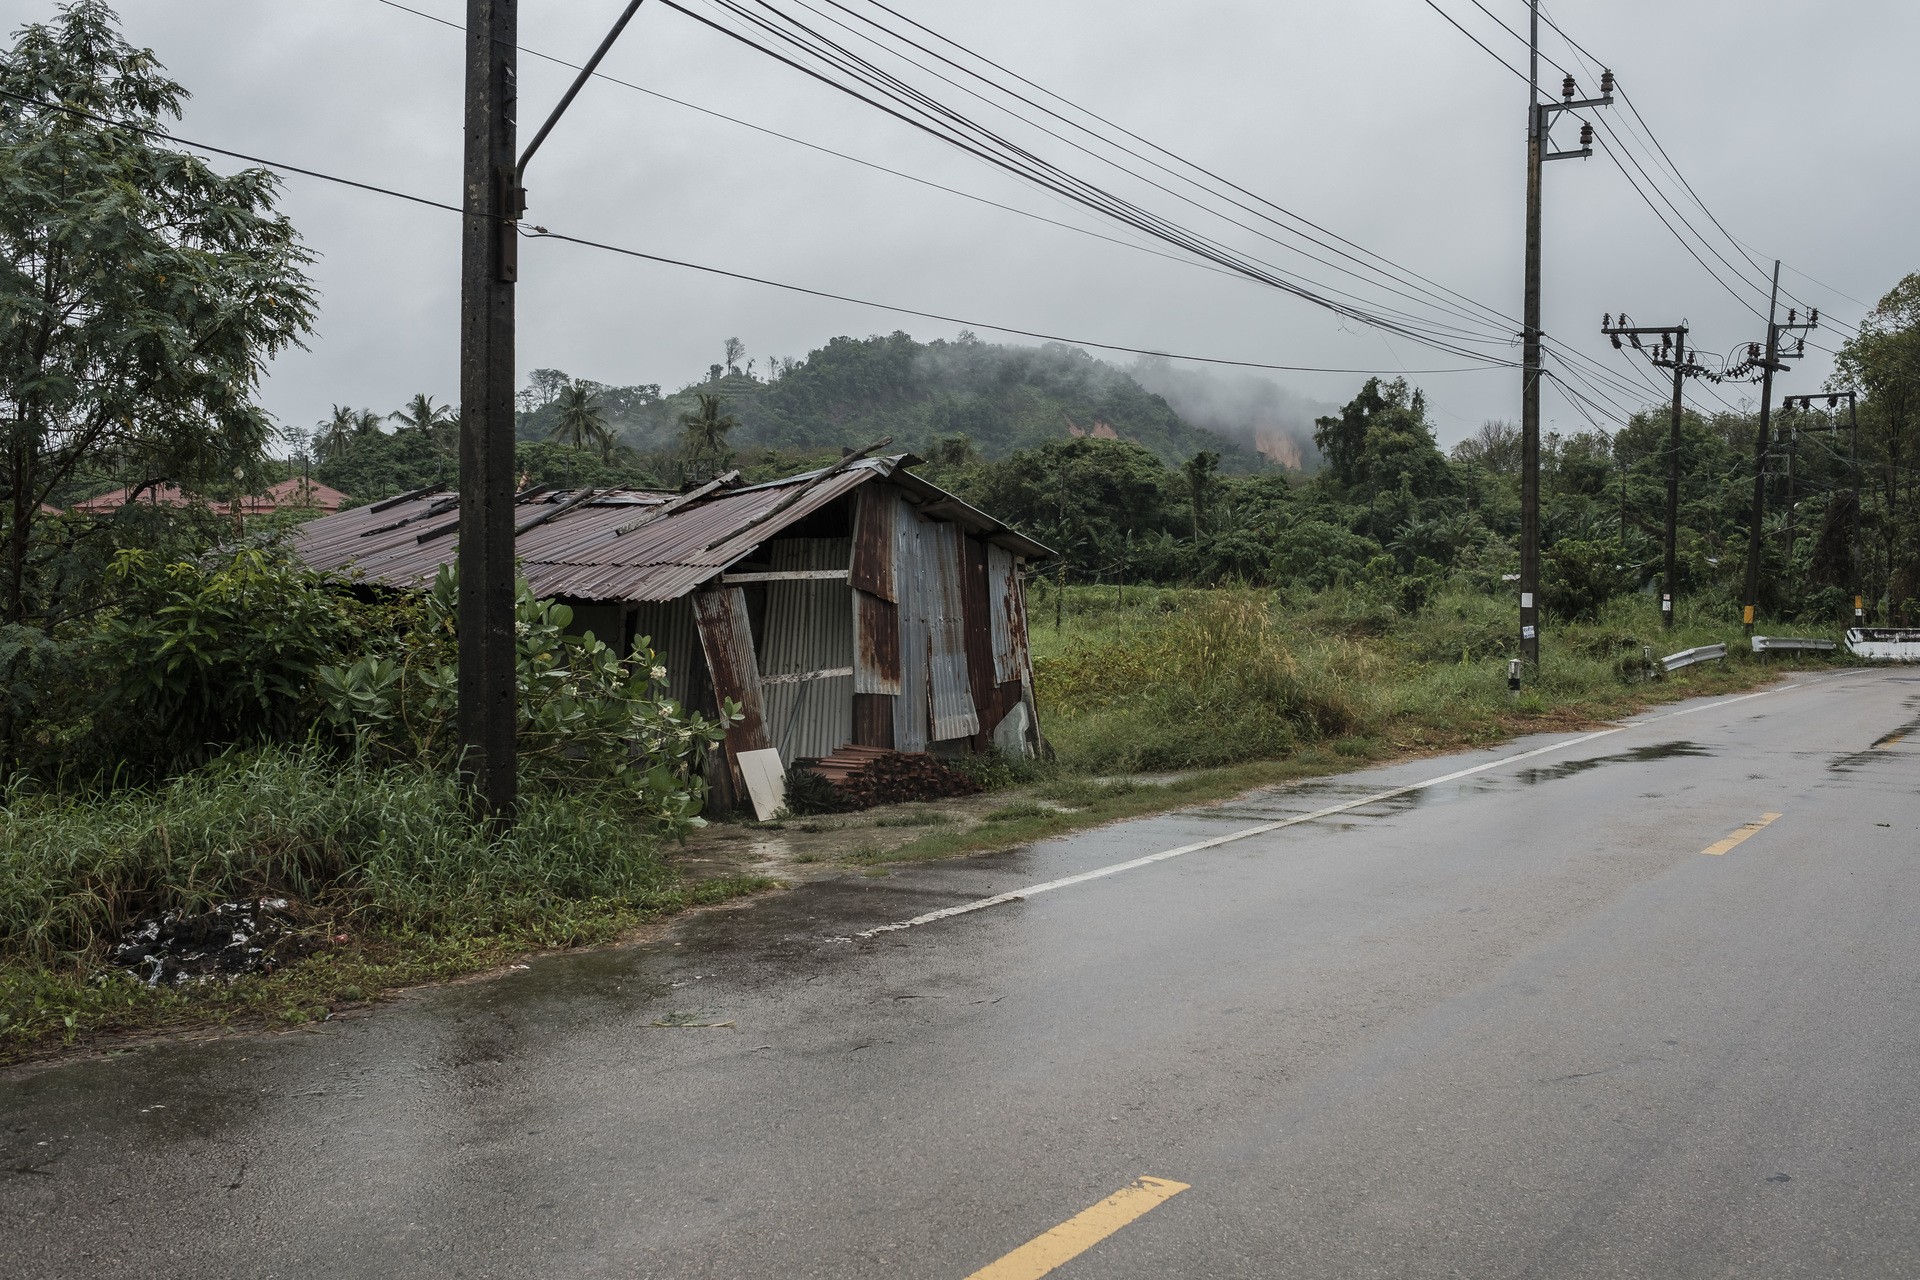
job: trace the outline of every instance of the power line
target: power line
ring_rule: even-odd
[[[1532,83],[1526,73],[1511,65],[1488,45],[1482,41],[1433,0],[1423,0],[1426,4],[1462,34],[1479,47],[1498,63],[1525,83]]]
[[[895,10],[881,0],[868,0],[869,4],[987,66],[1178,163],[1236,193],[1243,195],[1280,215],[1382,263],[1406,278],[1434,288],[1505,323],[1517,323],[1514,318],[1433,280],[1351,240],[1187,158],[1183,157],[1102,115],[1076,103]],[[1321,243],[1303,236],[1312,243]]]
[[[1109,343],[1019,328],[870,300],[564,234],[541,227],[521,225],[521,234],[528,239],[551,239],[615,254],[829,300],[977,329],[1130,354],[1227,366],[1284,371],[1392,376],[1399,371],[1362,368],[1298,366],[1197,355]],[[374,184],[198,141],[162,129],[107,118],[64,104],[47,103],[0,88],[0,95],[36,108],[75,116],[98,124],[292,174],[307,177],[464,216],[461,206]],[[1510,362],[1490,362],[1472,367],[1405,370],[1413,375],[1429,375],[1476,372],[1489,368],[1512,367]]]
[[[1332,300],[1275,274],[1250,258],[1062,169],[900,80],[762,0],[760,7],[781,20],[777,23],[732,0],[715,0],[719,8],[792,47],[799,56],[812,58],[897,105],[883,102],[823,70],[766,46],[753,36],[688,9],[672,0],[661,0],[665,6],[968,153],[1163,240],[1339,314],[1406,337],[1442,351],[1472,359],[1488,359],[1485,353],[1462,348],[1459,339],[1441,335],[1417,322],[1404,322]]]

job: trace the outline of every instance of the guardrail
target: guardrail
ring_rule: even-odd
[[[1772,637],[1756,635],[1751,638],[1752,651],[1757,654],[1776,652],[1830,652],[1837,649],[1837,643],[1831,640],[1790,637]]]
[[[1873,660],[1888,661],[1920,662],[1920,630],[1885,628],[1853,628],[1846,633],[1847,647],[1856,656]]]
[[[1701,662],[1723,660],[1727,655],[1726,645],[1722,642],[1710,645],[1696,647],[1660,659],[1661,671],[1669,673]]]

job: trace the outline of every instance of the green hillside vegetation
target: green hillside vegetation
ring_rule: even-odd
[[[838,336],[800,361],[778,361],[759,378],[747,362],[711,366],[708,379],[663,396],[658,385],[596,388],[619,441],[642,453],[671,452],[680,440],[679,415],[695,410],[697,393],[720,394],[740,423],[732,438],[736,447],[783,450],[853,447],[889,434],[898,446],[925,453],[942,439],[964,435],[983,456],[993,458],[1079,434],[1133,440],[1172,466],[1202,450],[1217,451],[1228,470],[1258,471],[1270,465],[1252,449],[1187,421],[1125,371],[1060,343],[1034,347],[985,343],[965,333],[956,341],[918,342],[903,332],[860,339]],[[547,439],[570,380],[555,370],[538,371],[523,403],[522,439]]]

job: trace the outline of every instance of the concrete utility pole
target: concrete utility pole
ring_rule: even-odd
[[[517,0],[468,0],[460,393],[458,730],[463,749],[461,768],[480,811],[510,821],[517,801],[517,686],[514,632],[514,347],[517,226],[522,199],[516,173]]]
[[[1756,619],[1759,596],[1762,547],[1762,526],[1765,506],[1773,373],[1786,371],[1779,345],[1780,334],[1792,330],[1814,328],[1818,321],[1818,310],[1811,311],[1809,321],[1798,321],[1797,310],[1791,311],[1787,323],[1776,322],[1780,262],[1776,260],[1773,269],[1764,357],[1757,359],[1750,345],[1749,361],[1762,369],[1762,397],[1756,439],[1754,492],[1749,534],[1743,605],[1743,626],[1748,634],[1752,634]]]
[[[1523,331],[1522,444],[1520,582],[1521,653],[1527,664],[1536,668],[1539,660],[1540,520],[1540,385],[1543,374],[1541,346],[1541,210],[1543,165],[1546,161],[1591,156],[1592,127],[1583,123],[1580,149],[1549,151],[1551,123],[1558,112],[1612,104],[1612,71],[1603,71],[1600,97],[1575,101],[1573,76],[1563,79],[1561,103],[1539,102],[1539,0],[1531,0]]]
[[[517,661],[514,628],[515,584],[515,292],[519,220],[527,205],[521,178],[529,161],[643,2],[632,0],[523,152],[517,155],[517,0],[468,0],[460,393],[458,730],[463,753],[460,767],[477,809],[503,824],[512,821],[517,801]]]
[[[1672,369],[1673,385],[1670,410],[1664,552],[1661,604],[1663,627],[1672,628],[1677,590],[1677,534],[1684,380],[1688,377],[1706,377],[1718,381],[1718,375],[1697,363],[1697,353],[1687,348],[1688,325],[1684,320],[1673,326],[1633,326],[1623,312],[1616,323],[1611,315],[1603,316],[1602,332],[1610,337],[1616,349],[1621,347],[1621,337],[1627,337],[1636,350],[1646,350],[1640,340],[1643,335],[1656,335],[1661,343],[1648,352],[1651,364]]]

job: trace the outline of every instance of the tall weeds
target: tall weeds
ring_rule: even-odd
[[[95,952],[133,919],[171,907],[193,909],[247,894],[287,894],[337,918],[397,929],[485,931],[537,919],[543,910],[563,901],[608,900],[643,907],[672,900],[679,883],[640,824],[615,794],[528,794],[515,827],[498,837],[470,816],[453,777],[412,767],[373,767],[321,753],[271,748],[244,757],[227,757],[154,788],[95,795],[9,795],[0,809],[0,956],[49,962]]]
[[[1047,728],[1064,758],[1090,768],[1119,771],[1192,768],[1286,754],[1298,741],[1351,731],[1363,717],[1354,693],[1330,666],[1303,663],[1281,636],[1266,593],[1250,590],[1220,590],[1194,594],[1162,622],[1135,636],[1075,650],[1060,658],[1039,660],[1035,670],[1043,705],[1062,713]]]

